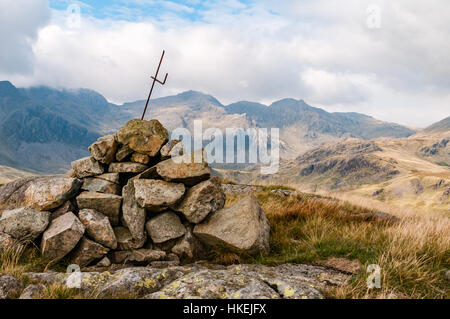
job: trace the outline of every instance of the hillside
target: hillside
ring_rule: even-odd
[[[10,82],[4,81],[0,83],[0,139],[4,142],[0,146],[0,164],[21,169],[53,173],[66,171],[68,162],[87,155],[86,148],[98,137],[114,131],[133,118],[140,118],[144,105],[144,101],[139,101],[117,105],[110,103],[101,95],[94,91],[85,89],[73,90],[60,90],[44,87],[22,89],[14,87]],[[387,137],[406,137],[412,135],[415,131],[399,125],[383,122],[362,114],[352,113],[329,113],[321,109],[312,107],[301,100],[283,99],[268,106],[250,102],[240,102],[225,106],[212,96],[194,91],[189,91],[176,95],[151,100],[147,118],[158,118],[164,126],[171,130],[178,127],[186,127],[191,130],[195,119],[203,119],[203,130],[213,126],[222,129],[236,127],[245,129],[249,127],[280,127],[281,147],[281,156],[290,160],[303,152],[319,145],[323,142],[335,141],[343,138],[352,137],[364,139]]]
[[[440,121],[429,126],[419,133],[424,134],[428,134],[435,133],[446,132],[450,131],[450,116]]]

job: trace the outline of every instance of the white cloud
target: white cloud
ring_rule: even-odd
[[[450,3],[444,0],[419,1],[415,0],[379,1],[349,0],[344,4],[340,1],[265,1],[247,6],[238,1],[232,0],[227,2],[213,2],[199,13],[201,20],[193,21],[174,14],[174,10],[192,13],[191,7],[178,7],[155,18],[148,18],[140,22],[98,20],[83,14],[80,29],[71,29],[66,26],[64,12],[54,12],[51,24],[41,30],[33,51],[35,58],[33,76],[14,76],[9,72],[0,72],[1,77],[6,74],[18,85],[33,85],[40,84],[69,87],[88,87],[98,91],[114,102],[121,102],[145,98],[153,72],[163,48],[168,52],[160,74],[169,72],[167,86],[157,88],[155,97],[192,89],[212,94],[224,103],[246,100],[267,102],[286,97],[300,98],[315,106],[320,106],[332,111],[356,111],[373,115],[381,119],[412,125],[427,125],[449,115],[450,57]],[[381,29],[369,29],[366,24],[368,4],[379,4],[382,14]]]

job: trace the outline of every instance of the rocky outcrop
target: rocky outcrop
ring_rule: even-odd
[[[269,249],[269,238],[270,228],[269,223],[255,197],[250,195],[230,207],[219,210],[214,213],[203,223],[195,226],[194,233],[201,241],[210,246],[224,248],[238,253],[251,254],[268,253]]]

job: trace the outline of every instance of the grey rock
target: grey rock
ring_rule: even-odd
[[[171,249],[172,253],[176,254],[180,258],[185,261],[191,261],[201,259],[206,256],[206,251],[205,247],[202,242],[195,237],[192,232],[192,227],[188,226],[186,228],[186,233]]]
[[[221,187],[218,177],[214,177],[209,180],[202,182],[189,189],[186,195],[181,203],[173,207],[174,210],[183,213],[189,222],[194,223],[200,223],[210,214],[224,207],[226,197],[224,192]]]
[[[143,247],[145,243],[146,239],[147,238],[139,239],[134,239],[132,236],[131,232],[125,227],[120,226],[114,228],[114,232],[117,240],[118,245],[117,248],[119,250],[126,250],[137,249]]]
[[[135,265],[144,264],[148,264],[151,262],[160,260],[166,258],[166,253],[163,251],[148,249],[137,249],[139,250],[117,251],[110,254],[111,262],[118,264],[137,264]]]
[[[62,205],[55,210],[51,212],[50,218],[50,222],[51,221],[69,212],[76,212],[76,208],[72,201],[70,200],[68,201],[67,201]]]
[[[100,162],[105,164],[109,164],[114,161],[118,146],[115,135],[110,135],[101,137],[89,147],[89,151],[96,160]]]
[[[112,173],[139,173],[143,172],[148,169],[148,166],[139,163],[125,162],[121,162],[119,163],[111,163],[109,166],[109,172]]]
[[[122,222],[129,230],[133,239],[137,242],[141,242],[146,239],[145,229],[145,225],[146,213],[145,209],[139,206],[136,200],[135,195],[135,191],[134,184],[133,180],[129,180],[127,184],[122,191],[123,200],[122,209]]]
[[[78,244],[71,254],[70,263],[75,264],[81,267],[87,266],[95,260],[100,259],[108,253],[109,249],[95,242],[90,240],[85,237],[83,237]]]
[[[78,209],[92,209],[97,211],[103,214],[108,217],[112,225],[117,225],[119,222],[119,217],[122,200],[122,197],[117,195],[111,194],[106,194],[95,192],[82,192],[77,198]]]
[[[69,212],[64,215],[57,218],[51,222],[49,228],[44,232],[41,244],[41,251],[43,256],[46,261],[56,261],[67,255],[77,244],[82,237],[85,231],[85,227],[77,217],[73,213]]]
[[[199,238],[202,242],[209,246],[224,248],[240,254],[256,255],[261,253],[266,255],[269,251],[269,241],[270,225],[261,208],[256,198],[252,195],[249,195],[232,206],[219,210],[214,213],[203,223],[195,226],[194,231],[194,235]]]
[[[121,190],[119,182],[119,173],[108,173],[92,177],[84,178],[82,187],[81,188],[86,191],[90,191],[102,193],[112,194],[119,195]]]
[[[181,222],[179,218],[174,212],[166,211],[150,219],[146,224],[146,229],[149,236],[156,244],[165,242],[172,239],[178,238],[182,236],[187,232],[184,226]]]
[[[84,178],[86,177],[99,175],[104,173],[104,167],[97,161],[92,157],[87,157],[78,160],[71,163],[72,169],[74,171],[74,175],[78,178]]]
[[[41,293],[46,289],[45,285],[41,284],[37,284],[37,285],[32,284],[30,285],[29,285],[24,289],[19,298],[20,299],[24,299],[29,300],[34,299],[38,299]]]
[[[159,180],[138,179],[133,181],[135,192],[135,196],[136,200],[141,207],[145,208],[149,211],[158,212],[168,208],[170,206],[175,204],[180,201],[185,192],[185,186],[180,183],[171,183]]]
[[[12,210],[4,211],[0,220],[0,231],[9,235],[18,240],[34,240],[46,229],[49,223],[50,213],[48,212],[40,211],[30,208],[24,207]]]
[[[109,248],[113,249],[117,249],[117,241],[112,227],[108,218],[104,215],[94,210],[88,209],[82,209],[79,213],[79,218],[80,220],[86,228],[86,232],[88,236],[98,243]]]
[[[172,182],[179,182],[191,186],[205,180],[209,179],[211,175],[211,171],[206,160],[206,153],[203,149],[198,151],[169,159],[159,163],[156,166],[157,174],[162,177],[165,181]]]
[[[11,299],[19,296],[20,292],[22,288],[23,284],[21,280],[9,275],[0,275],[0,299]]]

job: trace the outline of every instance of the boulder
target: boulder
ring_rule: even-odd
[[[46,289],[45,285],[41,284],[36,284],[38,285],[32,284],[30,285],[29,285],[24,289],[19,298],[20,299],[30,300],[33,299],[39,299],[39,297],[44,290]]]
[[[138,163],[146,165],[150,162],[150,157],[147,155],[142,154],[138,153],[133,153],[131,157],[131,161],[135,163]]]
[[[130,232],[132,237],[137,242],[141,242],[146,240],[145,228],[146,212],[144,208],[140,207],[137,202],[135,196],[135,191],[134,184],[133,180],[129,180],[127,184],[122,191],[123,200],[122,209],[122,221],[123,225],[127,227]]]
[[[155,120],[148,121],[135,119],[128,122],[125,126],[121,128],[117,134],[117,136],[119,143],[129,146],[133,151],[153,157],[157,155],[161,148],[168,140],[168,131],[163,127],[159,121]]]
[[[111,163],[109,166],[109,172],[112,173],[139,173],[143,172],[148,169],[148,166],[139,163],[125,162],[121,162],[119,163]]]
[[[187,232],[184,226],[181,222],[179,218],[174,212],[167,211],[150,219],[146,224],[146,229],[149,236],[156,244],[165,242],[172,239],[178,238],[182,236]]]
[[[124,160],[130,155],[133,153],[133,150],[126,145],[120,145],[118,150],[116,154],[116,159],[118,162],[122,162]]]
[[[87,157],[80,159],[71,163],[72,169],[74,171],[74,175],[78,178],[84,178],[86,177],[99,175],[104,173],[104,167],[97,161],[92,157]]]
[[[41,244],[41,251],[43,256],[46,261],[56,261],[67,255],[77,244],[82,237],[85,231],[85,227],[73,213],[69,212],[64,215],[57,218],[51,222],[49,228],[44,232]]]
[[[119,173],[107,173],[105,174],[99,175],[95,177],[90,177],[84,178],[82,187],[81,188],[86,191],[90,191],[102,193],[119,195],[121,190],[119,182]]]
[[[105,164],[109,164],[114,161],[118,146],[115,135],[110,135],[101,137],[89,147],[89,151],[96,160],[100,162]]]
[[[163,159],[167,159],[174,155],[176,156],[183,155],[183,146],[180,139],[173,139],[175,140],[171,140],[162,147],[160,151],[161,157]],[[175,150],[174,148],[178,145],[179,145]],[[172,155],[172,153],[173,149],[174,151]]]
[[[26,177],[28,178],[23,178],[15,180],[3,186],[0,186],[0,217],[1,215],[1,211],[7,209],[13,209],[22,207],[25,199],[25,192],[29,185],[35,181],[42,179],[42,177]]]
[[[86,209],[92,209],[97,211],[107,216],[109,219],[112,225],[117,225],[119,222],[119,217],[122,199],[122,197],[117,195],[111,194],[106,194],[95,192],[82,192],[77,198],[77,202],[79,210]]]
[[[71,254],[70,263],[78,265],[81,267],[87,266],[95,260],[100,259],[108,253],[109,249],[95,242],[90,240],[85,237],[83,237],[78,244]]]
[[[0,231],[9,235],[18,240],[34,240],[46,229],[49,223],[50,214],[49,212],[41,211],[26,207],[22,207],[14,210],[4,211],[0,220]]]
[[[146,238],[140,240],[138,239],[134,239],[132,236],[131,232],[125,227],[120,226],[113,229],[117,240],[118,245],[117,248],[119,250],[128,250],[141,248],[145,244]]]
[[[166,256],[166,253],[163,251],[147,249],[137,249],[139,250],[116,251],[110,254],[111,262],[118,264],[148,264],[153,261],[163,260]]]
[[[12,299],[19,296],[21,290],[23,285],[22,281],[10,275],[0,275],[0,299]]]
[[[207,162],[206,161],[206,153],[202,150],[195,151],[196,152],[172,158],[166,160],[157,164],[156,167],[157,174],[162,177],[165,181],[182,183],[191,186],[210,178],[211,172]]]
[[[39,210],[50,210],[58,207],[68,200],[75,196],[80,188],[82,183],[80,180],[72,178],[56,178],[41,179],[37,180],[29,185],[25,192],[25,198],[24,205]]]
[[[117,241],[112,227],[108,218],[104,215],[94,210],[90,209],[82,209],[79,213],[79,218],[85,227],[87,235],[95,241],[100,244],[109,248],[113,249],[117,249]]]
[[[136,200],[140,206],[145,208],[149,211],[158,212],[163,210],[179,202],[185,193],[185,186],[180,183],[171,183],[159,180],[145,179],[138,179],[133,181],[135,192],[135,196]]]
[[[226,196],[222,188],[218,177],[214,177],[209,180],[200,183],[189,189],[181,203],[173,207],[174,210],[183,213],[187,220],[192,223],[200,223],[210,214],[224,207]]]
[[[74,214],[77,210],[76,207],[72,201],[70,200],[69,200],[55,210],[51,212],[50,218],[50,222],[51,221],[69,212],[73,212]]]
[[[196,225],[194,229],[194,235],[198,237],[202,242],[209,246],[224,248],[236,253],[252,255],[265,254],[269,253],[269,241],[270,225],[257,200],[252,194],[239,201],[231,207],[224,208],[211,214],[208,219],[201,224]]]

